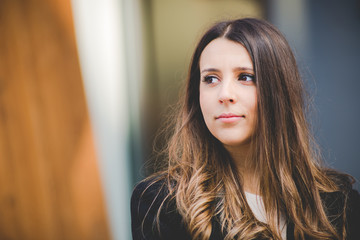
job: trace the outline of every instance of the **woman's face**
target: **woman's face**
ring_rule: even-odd
[[[224,38],[217,38],[209,43],[202,52],[199,63],[201,76],[200,83],[200,107],[207,127],[214,137],[215,137],[227,147],[235,147],[248,145],[255,129],[257,110],[257,99],[255,79],[253,67],[251,59],[246,49],[240,44]]]

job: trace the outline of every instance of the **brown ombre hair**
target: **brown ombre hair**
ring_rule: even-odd
[[[212,229],[212,220],[219,220],[225,239],[251,239],[258,237],[281,239],[278,225],[280,214],[295,225],[294,229],[295,239],[303,239],[307,236],[316,239],[345,239],[345,230],[337,231],[328,219],[320,196],[320,192],[331,192],[339,190],[320,164],[320,160],[310,133],[305,115],[304,89],[292,51],[283,35],[274,26],[263,20],[248,18],[217,23],[203,35],[195,50],[190,67],[184,98],[180,102],[181,107],[173,132],[166,149],[167,166],[155,180],[164,179],[169,193],[167,198],[175,200],[177,209],[182,216],[193,239],[209,239]],[[255,73],[258,103],[257,124],[252,143],[251,155],[254,168],[260,177],[260,193],[263,199],[268,221],[267,225],[259,221],[254,216],[244,197],[241,174],[237,171],[229,154],[218,140],[212,136],[205,124],[199,104],[199,88],[200,80],[199,59],[205,47],[216,38],[225,38],[243,45],[251,57]]]

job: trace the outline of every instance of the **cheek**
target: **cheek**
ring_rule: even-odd
[[[258,106],[257,102],[257,98],[256,95],[253,99],[252,104],[251,102],[251,107],[252,111],[256,118],[257,112],[257,104]]]
[[[248,104],[248,109],[251,115],[252,121],[252,125],[254,126],[256,125],[256,121],[258,116],[257,117],[258,113],[257,108],[258,106],[256,93],[254,93],[251,98],[251,102],[250,100]]]
[[[211,127],[211,119],[213,115],[212,110],[213,112],[213,105],[211,102],[212,99],[206,93],[202,93],[200,92],[199,100],[201,112],[207,128],[210,129]]]
[[[200,94],[199,99],[201,111],[205,121],[208,115],[211,110],[211,99],[207,94],[200,91]]]
[[[204,116],[205,101],[204,93],[203,92],[201,88],[201,87],[200,85],[199,94],[199,102],[201,111]]]
[[[247,109],[253,113],[256,113],[257,111],[257,95],[256,88],[252,89],[250,89],[252,90],[246,93],[248,94],[244,95],[243,101],[247,103],[246,104]]]

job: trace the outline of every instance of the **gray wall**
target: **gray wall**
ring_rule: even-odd
[[[359,105],[360,101],[360,3],[355,0],[340,1],[336,0],[317,0],[295,1],[273,0],[269,6],[269,19],[283,31],[296,51],[296,55],[302,72],[309,88],[309,92],[313,95],[315,110],[312,114],[312,119],[315,136],[322,149],[323,155],[328,165],[352,175],[360,181],[360,109]],[[298,14],[290,14],[294,11]]]
[[[358,0],[352,0],[342,1],[332,0],[312,1],[308,0],[308,6],[310,21],[309,31],[311,36],[309,58],[309,66],[317,85],[316,90],[316,102],[318,110],[320,128],[317,134],[319,140],[325,151],[324,155],[330,164],[339,169],[349,173],[360,180],[360,109],[359,105],[360,101],[360,6]]]

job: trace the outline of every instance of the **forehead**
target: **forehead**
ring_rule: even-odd
[[[211,67],[223,67],[227,66],[232,67],[239,67],[252,68],[252,62],[249,54],[245,47],[239,43],[229,40],[225,38],[217,38],[209,43],[204,49],[200,57],[199,65],[201,69]]]

